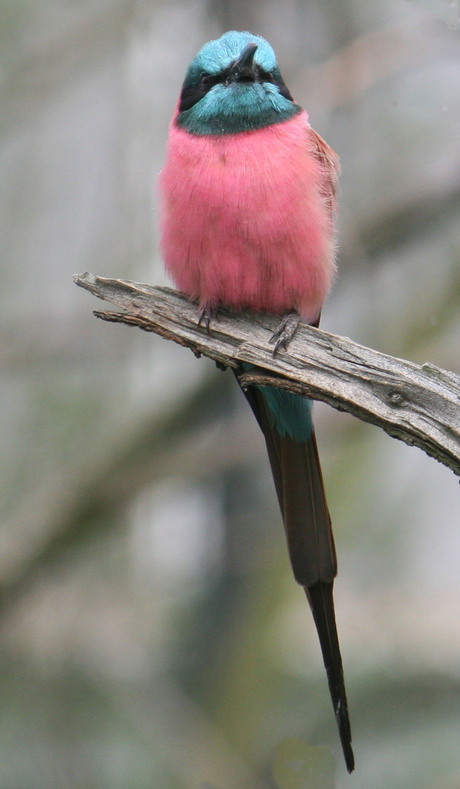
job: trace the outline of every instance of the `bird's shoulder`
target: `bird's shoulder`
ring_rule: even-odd
[[[308,126],[308,145],[309,151],[317,160],[320,165],[322,173],[322,192],[328,203],[333,214],[337,212],[338,181],[340,174],[340,161],[338,155],[312,127]]]

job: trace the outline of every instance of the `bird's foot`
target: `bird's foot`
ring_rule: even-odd
[[[204,323],[206,330],[207,334],[210,335],[210,324],[213,319],[219,321],[219,319],[217,307],[209,307],[205,306],[201,312],[200,317],[198,321],[198,327]],[[216,361],[217,368],[225,372],[227,368],[222,362]]]
[[[205,306],[202,310],[198,322],[198,326],[204,324],[208,335],[210,334],[210,324],[213,319],[219,320],[218,315],[217,307],[210,306],[212,307]]]
[[[299,324],[300,318],[298,312],[290,312],[283,317],[276,331],[275,331],[270,339],[270,343],[276,343],[273,352],[274,357],[281,347],[286,351],[289,344],[294,336]]]

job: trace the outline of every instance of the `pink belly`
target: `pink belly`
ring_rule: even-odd
[[[163,194],[162,249],[166,267],[178,288],[207,308],[221,304],[237,310],[250,309],[280,314],[296,308],[306,320],[313,320],[319,313],[329,290],[334,270],[333,228],[328,207],[321,193],[322,172],[320,163],[308,149],[308,120],[304,112],[289,121],[252,132],[217,137],[192,135],[172,124],[170,135],[168,160],[161,177],[161,186]]]

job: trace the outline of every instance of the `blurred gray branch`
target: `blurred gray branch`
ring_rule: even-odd
[[[198,356],[204,354],[219,364],[236,369],[241,385],[274,385],[324,402],[382,428],[390,435],[418,447],[450,468],[460,477],[460,376],[427,363],[420,365],[392,357],[357,344],[347,339],[301,324],[287,352],[281,351],[274,357],[270,338],[279,320],[276,316],[244,313],[237,314],[221,309],[212,324],[212,330],[209,335],[204,326],[198,326],[198,309],[184,295],[170,289],[116,279],[103,278],[87,273],[74,277],[75,282],[98,297],[121,308],[121,312],[98,311],[93,314],[105,320],[134,325],[189,348]],[[243,372],[241,363],[249,363],[261,369]]]

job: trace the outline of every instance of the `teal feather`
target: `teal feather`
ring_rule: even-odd
[[[213,80],[223,74],[240,55],[245,46],[250,43],[258,44],[254,59],[262,75],[266,75],[266,80],[250,82],[246,81],[236,82],[230,85],[218,82],[192,106],[180,112],[176,119],[177,125],[196,135],[214,135],[231,134],[258,129],[287,120],[301,112],[302,108],[280,92],[280,85],[285,88],[277,63],[274,51],[268,42],[262,37],[245,32],[230,31],[218,39],[205,44],[189,67],[183,85],[183,92],[198,90],[203,77],[209,77]]]
[[[277,431],[282,438],[288,436],[298,443],[305,443],[311,438],[313,431],[312,410],[313,402],[307,398],[273,386],[255,386],[262,394],[268,407],[272,424],[276,427]],[[258,369],[251,364],[243,363],[242,368],[248,371]]]
[[[254,43],[258,45],[257,54],[257,62],[265,71],[270,72],[277,68],[277,62],[275,53],[269,42],[262,37],[246,31],[242,32],[233,30],[225,33],[218,39],[207,42],[201,49],[191,64],[187,73],[186,78],[193,72],[205,72],[212,75],[216,75],[223,71],[240,56],[242,50],[248,43]]]
[[[259,388],[265,399],[274,425],[282,438],[289,435],[295,442],[306,443],[311,437],[313,429],[312,414],[312,401],[299,395],[274,387],[268,386]]]

